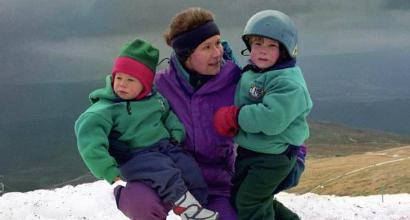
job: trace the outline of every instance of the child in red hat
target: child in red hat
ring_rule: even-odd
[[[157,92],[151,90],[159,54],[159,51],[149,43],[139,39],[124,44],[119,56],[114,62],[112,73],[106,77],[106,87],[95,91],[90,94],[91,105],[78,119],[75,124],[75,131],[79,152],[85,163],[95,177],[106,180],[111,184],[121,179],[125,181],[138,181],[146,184],[156,190],[163,202],[172,206],[175,213],[180,215],[182,219],[217,219],[219,213],[203,208],[207,201],[207,187],[195,159],[191,156],[179,145],[185,138],[185,129],[171,109],[166,99]],[[114,139],[125,144],[109,144]]]

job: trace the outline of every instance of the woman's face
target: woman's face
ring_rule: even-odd
[[[220,71],[221,64],[223,53],[223,47],[222,47],[220,35],[216,35],[209,38],[196,47],[193,53],[189,56],[185,62],[185,67],[198,73],[204,75],[217,75]]]

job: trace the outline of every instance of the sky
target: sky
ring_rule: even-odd
[[[0,219],[15,220],[72,220],[76,219],[99,220],[125,220],[127,219],[121,212],[116,209],[115,200],[112,194],[112,186],[104,181],[98,181],[74,186],[69,185],[52,190],[37,190],[24,193],[13,192],[4,194],[0,198]],[[277,195],[277,199],[286,206],[294,211],[304,220],[373,220],[405,220],[410,219],[410,194],[380,195],[357,197],[349,197],[345,196],[341,197],[329,195],[319,195],[310,193],[298,195],[282,192]],[[166,220],[179,220],[179,218],[171,213]]]
[[[238,54],[243,47],[240,36],[247,19],[257,11],[268,8],[280,10],[290,15],[298,27],[301,41],[299,49],[300,57],[371,51],[396,50],[410,47],[410,22],[410,2],[405,0],[349,0],[345,1],[329,0],[308,1],[304,0],[256,0],[252,1],[236,0],[234,6],[230,0],[223,0],[216,2],[185,0],[153,1],[133,0],[114,1],[108,0],[75,0],[71,1],[55,0],[39,0],[35,1],[21,0],[0,0],[0,29],[4,30],[0,36],[0,64],[3,68],[3,73],[0,77],[0,83],[31,83],[65,81],[81,81],[99,78],[111,67],[112,61],[123,43],[136,37],[148,39],[161,49],[162,57],[168,57],[170,50],[163,41],[161,35],[166,29],[172,16],[186,7],[200,6],[213,12],[222,32],[222,37],[230,42]]]

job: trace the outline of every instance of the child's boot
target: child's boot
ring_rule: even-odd
[[[279,200],[274,199],[273,204],[273,209],[275,213],[275,219],[281,219],[296,220],[300,220],[300,217],[295,213],[278,201]]]
[[[219,216],[218,212],[213,211],[203,208],[199,203],[189,191],[188,191],[183,195],[173,204],[174,206],[173,210],[175,214],[176,214],[180,216],[182,220],[216,220],[220,217]]]

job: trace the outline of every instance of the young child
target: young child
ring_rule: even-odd
[[[309,135],[309,130],[306,118],[312,107],[312,102],[300,68],[296,66],[297,42],[297,30],[291,19],[283,13],[275,10],[266,10],[257,13],[249,19],[244,30],[243,39],[250,53],[250,64],[244,67],[242,76],[237,86],[235,97],[235,105],[219,109],[214,116],[214,128],[221,135],[233,137],[238,146],[235,167],[235,173],[232,179],[233,186],[231,190],[232,200],[238,211],[239,219],[243,220],[284,219],[300,219],[297,215],[273,198],[274,194],[289,187],[283,184],[292,184],[285,181],[294,178],[289,175],[296,162],[299,149]]]
[[[178,145],[185,139],[185,129],[170,108],[168,102],[157,92],[151,90],[159,54],[159,51],[146,41],[137,39],[124,45],[119,56],[114,62],[112,73],[106,77],[106,87],[95,91],[90,94],[91,105],[78,119],[75,124],[75,131],[79,151],[85,163],[95,177],[106,180],[111,184],[121,178],[126,181],[138,181],[143,182],[156,190],[163,202],[173,206],[173,211],[184,219],[217,219],[219,213],[203,208],[207,201],[207,188],[196,161]],[[111,135],[118,135],[117,139],[130,147],[111,150],[108,138]]]

